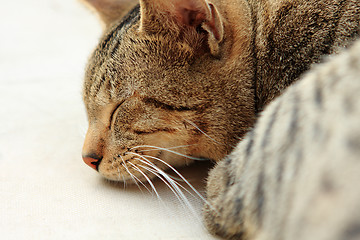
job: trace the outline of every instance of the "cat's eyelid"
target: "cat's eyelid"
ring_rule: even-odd
[[[110,116],[110,123],[109,128],[111,129],[114,124],[116,117],[117,114],[120,106],[126,101],[124,100],[122,100],[119,104],[118,103],[112,112]]]

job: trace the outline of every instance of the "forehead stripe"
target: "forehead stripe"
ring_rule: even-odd
[[[91,96],[97,96],[102,89],[109,85],[110,78],[104,75],[107,73],[104,73],[100,76],[97,74],[104,65],[112,56],[116,51],[120,45],[121,40],[124,33],[140,19],[140,8],[138,4],[137,6],[124,17],[120,24],[116,26],[101,40],[99,45],[93,54],[93,57],[95,60],[90,71],[90,80],[91,84],[90,89],[88,89]]]
[[[127,30],[137,22],[140,18],[140,8],[138,4],[134,9],[129,12],[123,19],[122,22],[113,29],[110,32],[101,42],[98,48],[101,51],[106,50],[104,49],[108,48],[108,43],[116,42],[120,42],[118,41],[121,40],[121,36],[119,36],[118,32],[121,31]]]

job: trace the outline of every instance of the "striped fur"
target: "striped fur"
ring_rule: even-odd
[[[287,89],[284,94],[272,102],[263,112],[254,128],[227,158],[222,161],[210,172],[207,191],[209,204],[204,208],[204,214],[207,225],[211,232],[229,239],[284,240],[351,240],[360,239],[360,162],[360,40],[352,48],[338,56],[330,58],[328,62],[317,66],[304,76],[302,80]]]
[[[279,95],[281,91],[292,83],[304,72],[308,70],[313,63],[317,63],[321,61],[322,56],[335,53],[340,49],[356,39],[359,35],[360,9],[359,0],[248,0],[254,12],[253,15],[254,31],[256,34],[254,37],[255,46],[254,53],[256,57],[256,76],[257,80],[255,85],[256,93],[256,106],[259,111],[275,97]]]
[[[89,126],[83,149],[84,159],[93,159],[100,174],[106,178],[117,181],[144,182],[155,176],[165,179],[164,169],[189,164],[194,160],[205,158],[220,162],[253,126],[258,114],[314,64],[322,61],[323,56],[337,53],[357,39],[360,33],[360,0],[144,0],[126,15],[126,3],[135,6],[136,0],[86,0],[96,9],[105,24],[104,34],[89,61],[86,72],[83,95],[89,122]],[[207,205],[204,213],[209,230],[215,234],[232,239],[295,239],[359,239],[359,216],[348,212],[358,208],[359,194],[351,186],[358,181],[359,137],[359,101],[355,98],[359,93],[359,43],[352,50],[315,69],[272,104],[263,113],[255,129],[249,132],[234,151],[211,172],[208,185],[208,196],[211,207]],[[168,150],[176,148],[177,154]]]
[[[137,4],[135,0],[85,0],[97,10],[106,27],[99,44],[90,58],[86,71],[83,95],[89,122],[89,126],[83,148],[83,156],[106,178],[118,181],[132,180],[134,176],[141,181],[146,181],[146,176],[155,177],[144,168],[142,173],[137,169],[128,165],[139,167],[142,163],[138,158],[157,164],[160,169],[167,169],[167,165],[143,156],[134,156],[136,148],[142,154],[140,146],[149,145],[162,148],[184,147],[178,149],[180,154],[198,158],[205,158],[218,161],[227,155],[254,123],[258,113],[314,63],[320,62],[323,55],[335,53],[338,49],[348,45],[360,34],[360,2],[356,0],[158,0],[144,0],[126,15],[126,9]],[[175,167],[191,163],[193,159],[154,148],[149,154]]]

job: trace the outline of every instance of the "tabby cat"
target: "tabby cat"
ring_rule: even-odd
[[[360,2],[356,0],[339,1],[333,0],[283,1],[235,0],[215,0],[210,2],[203,0],[143,0],[122,19],[130,0],[91,0],[87,1],[97,9],[106,26],[103,37],[90,59],[86,72],[83,96],[88,116],[89,126],[83,149],[84,160],[104,177],[114,180],[131,180],[131,174],[142,180],[146,177],[133,167],[148,161],[162,169],[167,168],[167,163],[173,166],[186,165],[198,157],[218,161],[228,154],[240,139],[253,125],[259,111],[314,63],[320,61],[322,55],[335,52],[359,35]],[[180,155],[164,150],[180,146],[176,150]],[[145,174],[153,176],[147,169],[142,169]],[[156,157],[162,159],[165,163],[158,161]],[[193,156],[188,158],[181,155]],[[144,159],[144,155],[151,156]]]
[[[219,161],[227,155],[254,124],[258,113],[291,84],[314,63],[320,62],[324,55],[336,53],[354,41],[360,35],[360,2],[356,0],[163,0],[140,0],[140,4],[130,0],[86,0],[98,13],[104,24],[104,33],[87,66],[83,95],[89,121],[89,125],[83,149],[83,160],[107,179],[118,181],[147,181],[156,176],[164,177],[164,169],[190,164],[193,160],[204,159]],[[218,227],[222,230],[212,232],[223,232],[223,226]]]
[[[209,174],[207,191],[208,203],[204,208],[205,221],[209,229],[213,233],[229,239],[283,240],[360,240],[360,234],[360,152],[360,40],[354,47],[323,65],[317,67],[307,74],[303,79],[287,89],[280,97],[276,99],[264,110],[255,127],[226,159],[219,163]]]

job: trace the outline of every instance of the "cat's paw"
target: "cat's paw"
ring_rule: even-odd
[[[237,221],[237,216],[235,216],[233,210],[238,207],[233,205],[237,203],[234,203],[229,195],[229,191],[234,182],[232,178],[233,176],[230,165],[231,157],[229,156],[220,162],[210,171],[207,183],[207,201],[204,206],[203,211],[203,215],[205,224],[209,232],[220,237],[227,239],[244,239],[242,228],[243,227],[232,223],[234,220]]]
[[[209,176],[207,182],[207,190],[206,188],[207,196],[207,201],[204,206],[203,211],[203,215],[206,226],[210,233],[217,235],[223,235],[221,229],[219,222],[220,220],[219,212],[223,207],[221,203],[221,200],[223,196],[226,186],[227,179],[228,177],[226,173],[226,161],[221,161],[210,171]]]

